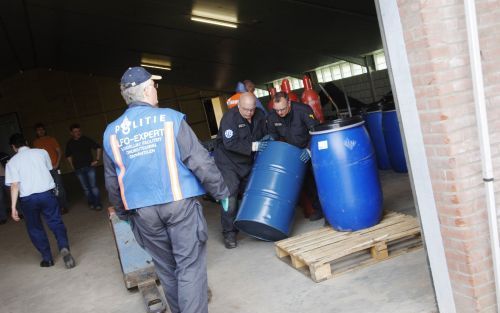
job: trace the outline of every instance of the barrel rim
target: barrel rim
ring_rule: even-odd
[[[298,147],[283,141],[277,140],[269,140],[269,143],[278,143],[286,145],[292,148],[294,148],[298,150],[298,151],[302,151],[302,149]]]
[[[317,135],[329,133],[339,131],[348,129],[352,128],[357,127],[364,124],[366,122],[364,121],[360,121],[360,122],[346,126],[337,128],[335,129],[330,129],[319,131],[309,131],[310,135]]]

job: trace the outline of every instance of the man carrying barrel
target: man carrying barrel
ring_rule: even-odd
[[[215,162],[221,172],[225,182],[229,189],[230,195],[227,209],[222,208],[221,215],[221,221],[225,247],[228,249],[236,248],[237,244],[236,240],[237,230],[233,225],[238,209],[238,195],[243,192],[251,172],[254,160],[255,152],[264,150],[268,143],[262,140],[267,131],[265,115],[261,110],[256,110],[256,98],[251,92],[246,92],[241,95],[237,107],[230,108],[223,116],[220,123],[220,128],[217,137],[217,143],[214,152]]]
[[[306,163],[310,158],[310,150],[308,149],[310,142],[310,137],[309,130],[318,125],[319,121],[315,119],[312,109],[308,106],[297,102],[293,102],[289,100],[288,95],[284,92],[277,92],[274,97],[273,112],[270,113],[267,118],[268,132],[269,136],[276,140],[280,140],[304,150],[301,156],[301,160]],[[305,190],[308,196],[312,201],[314,211],[309,218],[312,221],[318,220],[324,217],[318,196],[311,165],[308,165],[305,176]]]

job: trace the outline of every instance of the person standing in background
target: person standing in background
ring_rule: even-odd
[[[251,93],[254,94],[255,90],[255,84],[250,80],[244,80],[243,83],[245,86],[246,91]],[[256,97],[256,107],[262,110],[267,117],[268,112],[267,111],[262,104],[259,99],[259,98]]]
[[[68,207],[66,199],[66,194],[64,186],[62,180],[61,173],[59,168],[62,157],[62,152],[59,144],[55,138],[48,136],[46,130],[45,125],[41,123],[38,123],[34,126],[37,138],[33,142],[33,147],[46,150],[51,160],[52,165],[52,169],[50,172],[53,178],[56,185],[55,192],[56,196],[58,199],[60,209],[62,214],[68,213]]]
[[[90,209],[102,210],[102,207],[100,199],[100,192],[96,182],[96,172],[95,168],[98,164],[102,151],[101,146],[91,139],[82,135],[80,124],[73,124],[69,127],[70,131],[71,139],[67,142],[65,155],[71,167],[75,172],[79,180],[88,202]],[[92,150],[96,150],[95,159],[93,158]]]
[[[240,82],[237,83],[236,92],[236,93],[231,96],[226,102],[228,110],[235,107],[238,106],[241,95],[246,92],[249,92],[253,94],[255,90],[255,86],[252,81],[249,80],[245,80],[244,83]],[[259,108],[264,114],[265,116],[268,113],[261,103],[257,97],[256,99],[256,108]]]

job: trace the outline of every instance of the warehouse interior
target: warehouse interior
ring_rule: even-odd
[[[0,140],[0,149],[12,155],[7,138],[14,132],[23,132],[30,142],[35,136],[33,125],[43,121],[49,133],[64,146],[69,137],[68,126],[79,122],[84,134],[100,143],[105,126],[122,114],[126,107],[119,93],[119,78],[129,66],[152,63],[165,68],[148,70],[163,77],[158,88],[160,107],[169,107],[186,114],[188,123],[202,142],[213,138],[222,114],[226,111],[225,101],[233,94],[237,82],[250,78],[256,85],[260,101],[266,106],[269,99],[268,88],[278,86],[285,77],[292,82],[293,92],[300,96],[303,90],[302,77],[310,74],[315,91],[321,92],[318,83],[335,85],[342,93],[335,101],[346,111],[346,103],[356,101],[366,104],[378,101],[391,90],[390,63],[379,69],[375,55],[388,56],[377,13],[377,1],[280,0],[276,1],[181,0],[101,1],[22,0],[0,3]],[[424,247],[317,283],[276,257],[274,244],[240,234],[241,243],[237,249],[227,251],[221,243],[219,205],[203,199],[204,212],[209,228],[208,255],[208,274],[212,297],[209,306],[210,312],[438,312],[438,304],[444,292],[436,299],[436,272],[432,272],[426,242]],[[143,300],[136,288],[126,289],[106,210],[98,212],[88,210],[83,193],[67,162],[62,162],[61,168],[71,204],[63,218],[67,226],[77,267],[67,272],[56,258],[56,266],[42,270],[38,265],[39,257],[31,245],[23,225],[10,220],[0,227],[0,275],[1,279],[0,300],[7,312],[144,312]],[[415,186],[417,176],[410,169],[418,162],[409,161],[410,173],[397,173],[390,170],[379,171],[384,197],[384,210],[400,212],[415,217],[421,223],[416,205]],[[323,220],[311,222],[303,216],[301,208],[297,206],[292,237],[325,227]],[[193,16],[230,23],[235,28],[197,22]],[[332,117],[336,110],[321,93],[324,114]],[[98,179],[103,199],[107,203],[100,163]],[[340,77],[335,76],[332,66],[340,66]],[[342,63],[350,67],[348,75],[342,69]],[[461,300],[454,289],[455,301]],[[447,269],[441,274],[448,279]]]

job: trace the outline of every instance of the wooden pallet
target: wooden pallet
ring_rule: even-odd
[[[326,227],[276,242],[275,244],[278,257],[312,278],[316,283],[362,267],[417,249],[421,248],[420,227],[415,217],[394,212],[390,212],[385,215],[381,223],[370,228],[354,232],[343,232],[335,231],[330,227]]]

